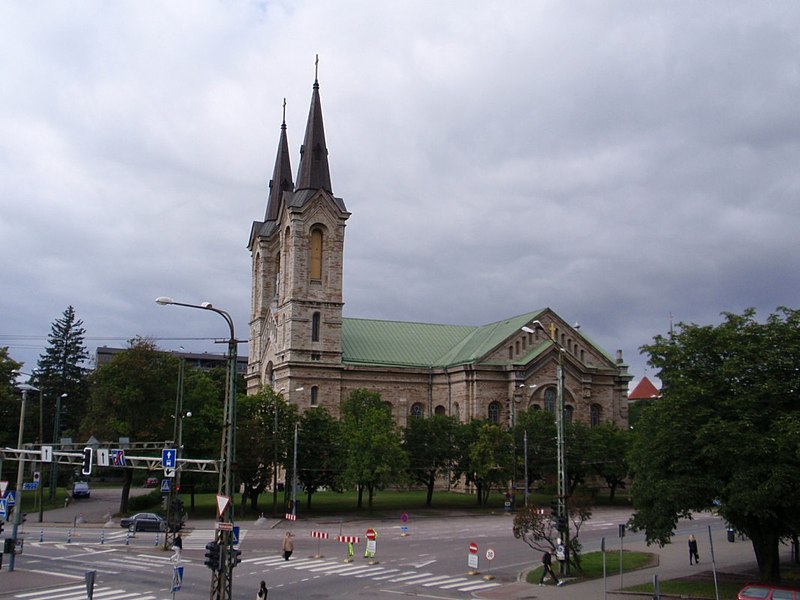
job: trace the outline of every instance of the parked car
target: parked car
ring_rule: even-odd
[[[737,596],[738,600],[800,600],[800,588],[781,586],[774,586],[767,584],[749,583],[741,590]]]
[[[76,481],[73,486],[72,495],[73,499],[82,498],[90,498],[90,490],[88,482],[82,481]]]
[[[154,477],[148,477],[145,481],[145,487],[150,488],[159,486],[159,482],[158,478]]]
[[[167,530],[167,521],[162,517],[154,513],[137,513],[135,515],[121,519],[120,525],[132,532],[141,531],[146,531],[163,532]]]

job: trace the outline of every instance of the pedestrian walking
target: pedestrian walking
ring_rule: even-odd
[[[256,600],[266,600],[268,595],[268,590],[266,586],[266,583],[263,579],[260,583],[260,587],[257,593]]]
[[[692,565],[694,560],[694,563],[699,564],[699,556],[696,538],[692,533],[688,538],[689,560],[689,564]]]
[[[555,582],[557,586],[561,586],[564,582],[559,580],[552,569],[552,556],[556,550],[552,549],[544,553],[542,557],[543,571],[538,585],[543,586],[546,575],[549,575]]]
[[[286,532],[283,542],[283,546],[282,547],[284,560],[288,561],[293,552],[294,546],[293,537],[295,536],[290,532]]]
[[[180,533],[177,533],[172,545],[173,553],[170,559],[173,562],[179,563],[181,561],[182,545],[182,538]]]

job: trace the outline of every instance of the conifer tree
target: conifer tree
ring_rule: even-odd
[[[36,385],[42,389],[45,396],[50,400],[45,410],[45,422],[54,423],[56,399],[63,394],[67,394],[62,405],[60,424],[61,433],[68,436],[75,434],[85,412],[88,387],[87,382],[87,369],[84,363],[90,357],[84,343],[85,332],[82,321],[76,318],[75,309],[69,305],[60,317],[53,322],[48,339],[48,346],[38,360],[36,372]]]

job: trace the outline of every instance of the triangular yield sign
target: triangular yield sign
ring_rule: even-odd
[[[221,495],[217,495],[216,500],[218,508],[218,516],[222,516],[231,498]]]
[[[9,482],[7,481],[0,481],[0,496],[4,496]]]

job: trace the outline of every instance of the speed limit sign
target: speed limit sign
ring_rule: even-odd
[[[487,560],[491,561],[495,558],[495,554],[494,550],[490,548],[489,550],[488,548],[485,555]]]

